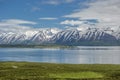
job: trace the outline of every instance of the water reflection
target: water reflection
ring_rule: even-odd
[[[96,46],[92,47],[80,47],[78,46],[77,48],[69,49],[33,49],[25,48],[27,49],[23,48],[24,49],[20,48],[4,48],[0,49],[0,61],[21,61],[38,62],[42,62],[59,63],[64,63],[81,64],[120,64],[120,47],[94,47]]]

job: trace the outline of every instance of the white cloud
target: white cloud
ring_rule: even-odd
[[[50,29],[53,34],[54,34],[58,32],[59,31],[61,30],[57,28],[36,28],[30,27],[32,26],[38,23],[36,23],[36,22],[24,20],[16,19],[7,19],[5,20],[1,20],[0,23],[0,33],[8,33],[12,34],[10,33],[15,34],[25,34],[31,36],[32,36],[36,33],[42,30],[43,31],[48,31],[48,33]],[[29,24],[30,26],[26,26],[26,24]]]
[[[43,3],[44,4],[57,5],[67,3],[71,3],[75,1],[76,0],[43,0],[42,4]]]
[[[62,22],[59,24],[69,25],[73,26],[80,25],[84,23],[84,21],[76,20],[66,20]]]
[[[98,26],[119,26],[120,24],[119,20],[120,22],[120,0],[95,0],[95,1],[90,3],[86,3],[86,5],[90,6],[89,7],[81,10],[80,8],[78,11],[78,9],[72,13],[68,15],[63,16],[65,17],[70,18],[78,18],[80,20],[94,19],[98,21],[99,22],[95,25]]]
[[[51,17],[46,17],[42,18],[38,18],[41,20],[57,20],[57,18]]]
[[[0,31],[9,32],[20,32],[32,29],[34,29],[29,26],[25,26],[25,24],[34,25],[38,23],[30,21],[29,21],[17,19],[8,19],[0,21]]]
[[[2,20],[0,23],[1,24],[5,24],[16,25],[19,24],[17,25],[22,24],[38,24],[35,22],[29,21],[17,19],[5,19],[7,20]]]

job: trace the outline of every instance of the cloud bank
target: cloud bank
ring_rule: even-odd
[[[77,23],[82,20],[84,21],[85,19],[89,24],[90,22],[88,20],[97,20],[98,22],[99,23],[94,22],[96,23],[93,22],[95,21],[91,22],[95,24],[95,25],[101,27],[106,27],[104,26],[109,27],[107,26],[111,27],[116,26],[120,26],[120,21],[119,23],[120,19],[120,0],[96,0],[93,2],[94,1],[84,4],[88,6],[88,7],[81,10],[82,9],[77,9],[73,12],[70,14],[64,16],[62,17],[70,18],[74,18],[78,19],[78,21],[72,20],[74,21],[70,21],[69,19],[65,21],[61,22],[61,23],[74,25],[71,23],[75,22],[74,23],[78,24],[80,23]],[[83,23],[84,26],[86,23]],[[80,24],[82,27],[81,23],[81,21]]]
[[[5,32],[20,32],[33,29],[32,27],[28,26],[25,25],[34,25],[38,23],[30,21],[25,20],[15,19],[7,19],[5,20],[1,20],[0,23],[0,31]]]

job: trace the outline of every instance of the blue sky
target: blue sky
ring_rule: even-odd
[[[26,29],[27,28],[32,28],[30,27],[37,28],[52,28],[54,27],[63,29],[67,27],[71,27],[92,26],[99,26],[97,27],[104,26],[118,26],[120,25],[119,20],[120,22],[119,16],[120,18],[120,1],[118,0],[0,0],[0,29],[7,27],[6,28],[11,27],[9,28],[14,28],[16,26],[20,28],[21,27]],[[12,27],[13,25],[14,27]]]
[[[73,10],[81,7],[81,8],[85,7],[83,5],[79,6],[79,4],[84,2],[88,0],[66,0],[68,1],[62,0],[64,1],[60,0],[0,0],[0,20],[5,19],[16,19],[27,20],[36,22],[39,23],[33,26],[36,27],[59,27],[64,26],[59,24],[60,22],[66,19],[67,18],[61,17],[63,16],[72,12],[73,12]],[[39,19],[42,18],[51,18],[50,20],[44,19]],[[52,3],[52,1],[55,2],[57,3]],[[57,19],[52,19],[52,18],[56,18]]]

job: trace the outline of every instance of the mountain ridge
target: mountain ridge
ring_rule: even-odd
[[[120,46],[120,26],[116,31],[109,28],[104,29],[96,28],[88,28],[84,30],[73,29],[59,30],[59,31],[55,29],[45,29],[37,31],[36,32],[32,31],[28,33],[27,32],[25,33],[20,33],[8,32],[8,33],[0,31],[0,45],[19,45],[17,44],[24,45],[36,45],[49,44],[66,45],[116,45]]]

